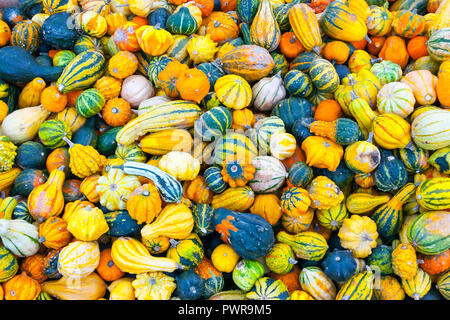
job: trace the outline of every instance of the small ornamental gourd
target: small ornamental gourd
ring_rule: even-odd
[[[64,138],[69,146],[69,150],[70,158],[69,166],[73,174],[81,178],[84,178],[90,176],[99,172],[104,165],[106,158],[98,153],[92,146],[84,146],[80,144],[75,144],[66,138]]]
[[[374,297],[378,300],[404,300],[405,296],[405,293],[399,281],[395,277],[391,276],[383,276],[379,279],[380,283],[379,287],[374,287]]]
[[[63,219],[59,217],[50,217],[43,223],[39,225],[39,242],[48,248],[55,249],[59,249],[67,245],[72,237],[71,234],[67,228],[67,222]]]
[[[372,124],[373,136],[374,140],[377,144],[383,148],[388,149],[392,149],[405,148],[411,141],[410,128],[410,124],[405,120],[399,116],[395,114],[391,113],[387,113],[378,116],[374,118]]]
[[[381,88],[377,95],[377,107],[379,112],[383,114],[388,113],[392,113],[397,115],[403,118],[405,118],[409,115],[414,111],[414,107],[416,100],[412,91],[409,86],[401,82],[395,82],[395,81],[386,84]]]
[[[316,121],[312,122],[309,126],[310,132],[317,136],[325,137],[341,145],[348,145],[356,142],[361,134],[357,123],[351,119],[343,118],[338,118],[337,120],[329,122],[327,121]]]
[[[139,300],[169,300],[172,294],[176,287],[175,279],[167,275],[162,272],[148,272],[146,273],[142,273],[137,275],[135,280],[133,280],[131,284],[134,289],[134,296]]]
[[[321,260],[324,256],[328,248],[328,245],[324,237],[320,234],[316,232],[310,231],[306,231],[293,235],[291,235],[284,231],[280,231],[277,235],[276,239],[280,242],[290,245],[294,252],[297,257],[303,259],[308,260],[317,261]]]
[[[64,199],[62,189],[65,178],[64,167],[60,167],[51,171],[48,180],[43,184],[36,187],[29,195],[27,204],[29,211],[33,218],[39,221],[42,221],[50,217],[58,215],[63,211],[64,205]]]
[[[336,295],[336,288],[332,280],[318,267],[313,266],[309,266],[302,269],[300,273],[299,278],[301,288],[315,299],[318,300],[334,300]]]
[[[337,249],[327,253],[322,261],[321,266],[325,274],[331,279],[336,282],[341,283],[346,281],[357,272],[357,263],[350,250],[337,250]]]
[[[129,196],[126,206],[129,213],[132,218],[136,220],[140,224],[144,222],[151,223],[161,210],[161,199],[157,189],[153,183],[151,182],[148,183],[136,188]]]
[[[319,209],[330,209],[331,207],[339,205],[344,199],[344,195],[338,186],[332,180],[327,177],[323,176],[318,176],[312,180],[308,188],[309,197],[311,200],[311,207]]]
[[[331,171],[335,171],[337,168],[342,157],[344,153],[342,146],[326,138],[318,136],[308,136],[302,143],[301,148],[305,151],[306,155],[306,163],[310,166],[321,168],[325,168]]]
[[[343,222],[348,216],[346,205],[343,200],[340,204],[331,207],[327,209],[320,209],[316,210],[316,216],[318,221],[320,225],[326,228],[331,230],[335,230],[339,229],[342,225]]]
[[[100,257],[100,252],[98,243],[95,241],[90,242],[78,241],[74,241],[63,248],[59,254],[58,263],[58,270],[63,276],[73,278],[83,278],[94,272],[99,263]]]
[[[255,200],[252,206],[249,210],[251,213],[259,215],[262,217],[272,225],[274,225],[278,222],[281,217],[282,213],[280,202],[280,199],[274,194],[260,194],[255,197]]]
[[[336,300],[371,300],[373,292],[374,273],[368,268],[368,270],[358,273],[351,277],[340,289],[336,296]]]
[[[294,258],[294,254],[290,246],[286,244],[282,243],[277,243],[267,254],[265,257],[265,261],[268,268],[271,271],[278,274],[285,274],[291,271],[292,267],[298,262]]]
[[[266,49],[270,52],[275,50],[278,46],[280,41],[281,35],[280,29],[278,24],[273,13],[271,2],[268,0],[262,0],[259,5],[258,10],[252,21],[250,28],[250,37],[251,43],[257,45]]]
[[[96,190],[99,195],[101,205],[108,207],[107,208],[112,211],[117,210],[121,210],[126,208],[125,198],[129,196],[134,189],[140,186],[140,182],[136,176],[131,176],[125,175],[123,171],[119,169],[110,169],[106,176],[102,176],[98,179],[98,183],[96,187]]]
[[[102,211],[97,207],[85,206],[87,207],[78,208],[72,215],[67,225],[67,228],[74,237],[79,240],[86,241],[94,241],[98,240],[101,236],[109,230],[109,227],[106,221]]]
[[[392,265],[394,273],[403,279],[412,279],[417,272],[418,268],[416,252],[413,247],[409,244],[401,243],[393,250],[392,255]]]
[[[242,164],[237,160],[232,161],[228,161],[224,163],[223,168],[221,172],[224,181],[229,184],[229,186],[233,188],[236,187],[241,187],[245,185],[254,178],[255,168],[250,164]]]
[[[193,233],[185,239],[178,241],[174,240],[170,240],[172,246],[168,249],[166,257],[174,260],[182,266],[183,270],[186,270],[194,268],[201,262],[204,256],[204,251],[202,242],[199,237],[196,233]]]
[[[246,259],[255,259],[266,255],[267,253],[272,247],[274,243],[274,237],[271,225],[261,217],[255,214],[243,213],[238,213],[222,208],[218,208],[213,218],[213,224],[216,230],[220,233],[222,241],[229,243],[238,255]]]
[[[180,181],[188,180],[192,180],[198,175],[200,168],[200,162],[195,158],[186,152],[176,151],[172,151],[162,156],[159,162],[159,168],[169,174],[175,178]]]
[[[222,272],[226,272],[228,273],[232,271],[235,267],[240,257],[233,249],[229,244],[220,244],[214,249],[211,255],[211,259],[213,264],[216,269]]]
[[[252,91],[250,86],[247,81],[243,78],[237,75],[233,74],[229,74],[222,77],[217,80],[214,86],[214,91],[215,91],[220,102],[223,103],[226,107],[239,110],[245,108],[250,104],[252,97]]]
[[[306,189],[296,187],[292,187],[283,191],[281,198],[281,210],[286,214],[296,214],[301,215],[306,213],[308,209],[311,204],[311,200],[308,193]]]
[[[366,216],[352,215],[351,217],[344,220],[338,234],[342,247],[346,248],[352,251],[353,255],[357,258],[364,258],[370,255],[372,251],[372,248],[375,248],[377,244],[376,239],[377,241],[378,236],[376,223]]]
[[[237,264],[233,270],[232,273],[233,282],[243,291],[249,291],[253,286],[256,281],[264,275],[264,267],[262,263],[256,260],[252,260],[242,259]]]
[[[38,281],[35,280],[24,272],[15,276],[3,284],[4,296],[4,300],[35,300],[41,291],[41,288]]]
[[[0,268],[0,282],[5,282],[15,276],[18,270],[19,270],[19,266],[17,260],[17,259],[8,249],[3,246],[0,246],[0,255],[1,259]]]
[[[1,160],[0,168],[0,172],[2,172],[10,170],[14,164],[14,160],[15,160],[17,154],[16,149],[17,151],[17,146],[12,143],[10,138],[6,136],[0,136],[0,162]]]
[[[432,282],[429,274],[424,271],[419,267],[416,273],[413,278],[409,279],[402,279],[402,286],[406,294],[407,295],[415,300],[418,300],[428,293],[431,287]]]

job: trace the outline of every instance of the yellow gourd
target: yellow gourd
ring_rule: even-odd
[[[18,102],[18,106],[20,109],[29,107],[33,107],[39,105],[40,101],[40,97],[42,92],[46,85],[45,81],[40,77],[34,79],[25,86],[22,90],[19,96]]]
[[[81,178],[84,178],[90,176],[99,172],[106,163],[106,156],[100,155],[98,151],[91,146],[86,146],[79,144],[75,144],[70,141],[66,137],[62,138],[66,141],[69,146],[69,150],[70,158],[69,166],[73,174]]]
[[[94,241],[99,239],[101,235],[107,232],[109,228],[104,216],[102,210],[96,207],[87,206],[85,207],[81,207],[76,210],[70,219],[67,228],[72,234],[76,238],[83,241]]]
[[[40,284],[43,291],[61,300],[96,300],[103,297],[106,293],[107,285],[99,275],[95,273],[91,273],[89,276],[78,279],[74,284],[73,278],[63,277],[58,280],[50,281],[46,281]]]

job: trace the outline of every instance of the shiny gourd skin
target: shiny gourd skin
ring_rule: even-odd
[[[249,291],[253,286],[256,281],[264,275],[264,268],[263,264],[256,260],[252,260],[242,259],[235,267],[232,273],[232,277],[234,282],[241,290],[245,291]]]
[[[373,292],[373,283],[374,275],[371,269],[363,272],[358,273],[351,277],[341,288],[336,296],[336,300],[371,300]]]
[[[338,282],[342,282],[346,281],[356,272],[357,268],[356,262],[351,252],[347,250],[334,250],[334,251],[327,253],[324,259],[321,264],[323,270],[326,275],[334,281]]]

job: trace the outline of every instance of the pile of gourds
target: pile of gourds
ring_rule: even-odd
[[[171,299],[392,300],[437,300],[450,298],[450,57],[450,0],[133,0],[20,0],[20,6],[1,9],[0,27],[0,300],[84,299],[139,300]]]

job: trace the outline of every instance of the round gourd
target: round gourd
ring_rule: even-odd
[[[396,82],[400,80],[402,75],[402,68],[397,64],[389,60],[383,60],[382,62],[376,63],[370,68],[370,72],[374,74],[380,81],[382,85],[385,85],[392,82]]]
[[[288,175],[288,180],[293,186],[298,187],[305,188],[313,178],[313,172],[312,168],[308,166],[305,162],[301,161],[299,161],[295,163],[289,168]]]
[[[225,190],[227,186],[225,182],[224,183],[223,178],[221,174],[221,170],[222,169],[217,166],[212,166],[208,168],[207,168],[204,173],[204,177],[208,186],[212,191],[216,193],[220,193],[224,191]]]
[[[54,149],[64,146],[66,143],[63,138],[71,139],[72,133],[69,126],[65,122],[58,120],[46,120],[40,127],[38,133],[40,139],[43,144],[48,147]]]
[[[215,248],[212,253],[211,258],[213,264],[216,269],[223,272],[232,272],[236,265],[239,259],[239,257],[229,244],[221,244]]]
[[[423,112],[416,116],[411,125],[411,135],[415,143],[420,147],[427,150],[434,150],[448,146],[450,143],[450,135],[446,130],[445,124],[450,120],[450,112],[443,109],[431,109]]]
[[[76,100],[75,107],[78,113],[84,117],[87,118],[91,117],[99,113],[102,109],[105,104],[105,98],[103,94],[99,90],[94,88],[89,89],[85,90],[80,94]]]
[[[337,88],[339,84],[339,77],[336,71],[333,66],[328,60],[319,58],[314,60],[311,64],[309,71],[310,78],[315,88],[323,92],[334,92]]]
[[[265,257],[266,264],[270,271],[279,274],[285,274],[291,271],[292,268],[296,261],[294,258],[294,254],[290,246],[286,244],[282,243],[277,243],[268,253]]]
[[[384,149],[380,149],[381,157],[380,163],[377,167],[374,172],[374,179],[376,187],[381,191],[387,192],[391,192],[399,189],[405,185],[407,181],[407,171],[403,163],[397,158],[393,155],[391,151]]]
[[[373,144],[367,141],[358,141],[348,146],[345,151],[344,158],[346,165],[353,171],[357,173],[369,173],[373,171],[379,164],[381,159],[381,155],[379,149]]]
[[[17,155],[16,154],[15,161],[16,165],[23,169],[41,169],[45,166],[45,162],[47,155],[47,151],[41,143],[32,141],[26,141],[19,146],[16,151]]]
[[[334,284],[330,278],[318,267],[311,266],[302,269],[299,277],[301,288],[312,296],[315,300],[334,300],[336,293],[336,288]]]
[[[357,264],[350,250],[335,250],[326,254],[324,259],[321,264],[324,273],[331,279],[336,282],[341,283],[348,280],[357,270]]]
[[[209,141],[213,140],[222,135],[225,134],[226,130],[231,128],[232,119],[232,115],[228,108],[220,106],[215,107],[204,113],[197,119],[194,125],[196,133],[201,137],[203,141]]]
[[[267,300],[265,299],[274,300],[287,300],[289,297],[289,293],[287,288],[285,284],[281,280],[277,280],[267,277],[263,277],[258,279],[255,283],[253,288],[246,294],[246,297],[251,300]]]
[[[251,260],[243,259],[234,267],[232,274],[233,281],[241,290],[245,291],[249,291],[253,286],[256,281],[264,275],[264,267],[262,263],[256,260]]]
[[[407,85],[400,82],[391,82],[384,85],[380,90],[377,95],[377,108],[380,113],[393,113],[403,118],[405,118],[413,112],[416,100],[412,91]]]
[[[216,80],[214,87],[214,89],[220,102],[229,108],[236,109],[242,109],[246,107],[250,104],[252,97],[252,91],[250,86],[247,81],[243,78],[237,75],[226,75]]]
[[[41,32],[41,26],[31,20],[25,20],[17,23],[12,30],[11,37],[10,42],[11,40],[11,45],[21,47],[32,52],[37,50],[40,42]]]
[[[151,82],[143,76],[139,75],[131,75],[123,81],[121,89],[120,96],[128,102],[132,107],[136,107],[143,101],[150,98],[154,95],[154,88]]]
[[[285,98],[286,94],[286,90],[280,72],[278,72],[272,77],[266,77],[258,81],[252,88],[252,100],[253,106],[257,109],[261,111],[268,111],[272,110],[275,105],[280,101]]]
[[[75,278],[82,278],[87,276],[93,272],[99,264],[100,252],[97,242],[90,242],[76,241],[69,244],[61,250],[58,260],[58,270],[63,276]]]
[[[404,148],[410,143],[411,139],[410,128],[410,124],[405,120],[401,117],[395,114],[391,113],[387,113],[378,116],[373,119],[372,127],[374,140],[377,144],[383,148],[388,149],[393,149]]]
[[[15,276],[19,268],[19,266],[16,257],[6,248],[2,246],[0,246],[0,258],[1,256],[0,262],[1,260],[0,267],[0,282],[4,282],[9,280],[10,279]]]

